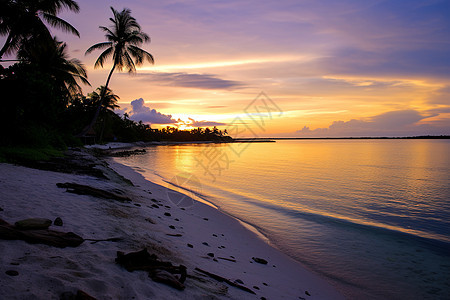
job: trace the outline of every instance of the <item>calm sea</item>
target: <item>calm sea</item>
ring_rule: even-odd
[[[221,144],[197,144],[148,147],[146,154],[116,159],[121,163],[132,166],[150,180],[213,203],[223,211],[253,226],[266,236],[272,244],[333,284],[350,299],[450,299],[450,140],[286,140],[273,143]],[[188,202],[177,204],[188,206]]]

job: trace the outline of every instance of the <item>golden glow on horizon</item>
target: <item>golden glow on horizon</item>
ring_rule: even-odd
[[[311,115],[328,114],[336,114],[348,112],[348,110],[327,111],[316,110],[294,110],[296,111],[284,112],[284,114],[293,113],[297,115]]]
[[[276,2],[256,7],[252,4],[239,3],[238,7],[220,2],[206,6],[191,2],[188,8],[156,1],[153,9],[142,5],[142,1],[131,1],[127,6],[153,40],[141,47],[155,56],[155,65],[146,62],[131,76],[125,71],[115,71],[108,86],[119,96],[121,109],[132,115],[131,101],[142,98],[146,107],[158,113],[188,122],[188,116],[196,121],[230,123],[237,117],[245,117],[245,109],[262,90],[283,110],[283,115],[270,121],[265,132],[295,135],[297,131],[307,126],[311,129],[327,128],[335,122],[363,121],[390,112],[415,110],[421,120],[407,119],[412,123],[404,130],[426,130],[416,124],[426,124],[448,133],[449,121],[449,77],[445,68],[449,62],[443,60],[448,44],[436,28],[447,30],[448,26],[440,11],[413,15],[419,22],[411,23],[408,4],[393,12],[389,5],[374,10],[365,4],[353,5],[350,11],[346,5],[312,5],[313,1],[299,1],[287,6]],[[109,26],[110,11],[103,5],[93,5],[94,1],[81,0],[85,8],[78,14],[69,14],[68,22],[79,28],[82,38],[64,34],[71,56],[81,60],[87,68],[91,87],[83,86],[83,92],[87,94],[104,84],[112,67],[112,59],[107,59],[103,68],[93,69],[100,52],[85,55],[85,50],[94,44],[104,40],[103,33],[98,30],[98,25]],[[381,16],[394,12],[396,17],[406,17],[395,22],[386,22]],[[396,125],[380,134],[390,131],[399,132]],[[371,10],[377,17],[365,18]],[[189,128],[187,124],[179,123],[180,128]],[[204,18],[204,11],[208,11],[208,18]],[[253,124],[247,117],[247,124]],[[324,17],[333,14],[332,18]]]
[[[154,81],[149,77],[136,78],[126,75],[114,77],[114,89],[121,97],[120,107],[131,109],[130,102],[135,99],[142,98],[146,101],[146,106],[166,115],[171,115],[174,120],[182,119],[176,124],[152,125],[153,129],[176,125],[181,130],[189,130],[199,126],[192,126],[190,118],[198,122],[204,121],[205,126],[212,128],[215,122],[228,124],[238,117],[251,125],[253,121],[245,116],[244,108],[263,90],[283,111],[283,117],[267,120],[265,131],[257,134],[268,136],[291,136],[304,127],[314,130],[320,128],[327,128],[335,122],[347,122],[353,120],[367,121],[372,117],[391,111],[415,110],[423,116],[431,115],[427,111],[438,107],[430,100],[435,96],[439,96],[441,89],[445,88],[445,82],[428,77],[409,78],[405,76],[381,76],[329,74],[324,76],[315,75],[309,64],[305,64],[305,69],[297,71],[289,66],[299,61],[311,61],[313,56],[292,56],[266,57],[255,59],[238,58],[234,60],[210,60],[152,66],[147,64],[137,72],[169,73],[184,72],[192,74],[211,74],[213,84],[209,86],[208,77],[198,81],[188,82],[192,78],[186,77],[188,85],[182,86],[184,78],[178,81]],[[448,120],[448,116],[442,113],[435,117],[425,118],[410,125],[414,126],[428,123],[433,125]],[[215,87],[214,80],[226,82],[232,80],[243,84],[235,88],[221,88],[220,84]],[[228,125],[217,125],[221,130]],[[115,87],[122,85],[123,92]]]
[[[231,61],[218,61],[195,63],[190,64],[168,65],[142,67],[138,68],[138,71],[152,71],[161,72],[179,70],[204,69],[209,68],[216,68],[236,66],[243,65],[253,64],[268,63],[285,62],[294,61],[299,61],[303,62],[317,58],[317,56],[310,56],[305,55],[301,56],[287,56],[273,57],[257,59],[246,59]]]

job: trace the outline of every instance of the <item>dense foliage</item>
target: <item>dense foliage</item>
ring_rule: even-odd
[[[99,104],[99,95],[104,87],[99,88],[86,96],[80,93],[68,94],[67,89],[60,85],[59,80],[35,64],[26,62],[21,62],[1,70],[0,81],[0,89],[2,93],[0,104],[6,113],[0,119],[1,145],[29,145],[44,146],[49,144],[57,148],[84,142],[98,142],[121,141],[127,142],[140,141],[226,141],[230,139],[225,133],[215,128],[198,128],[191,130],[179,130],[175,127],[169,127],[161,129],[153,129],[147,124],[131,120],[127,114],[121,117],[112,110],[117,107],[118,96],[109,89],[106,91],[99,117],[94,127],[95,135],[90,139],[79,139],[74,137],[89,123]]]
[[[152,55],[137,47],[150,38],[142,31],[128,9],[119,12],[111,8],[114,15],[113,25],[122,24],[125,31],[101,27],[106,33],[107,42],[97,44],[91,47],[88,52],[98,49],[104,49],[96,64],[101,66],[106,58],[112,54],[113,66],[106,84],[89,93],[84,95],[80,84],[89,85],[86,70],[82,63],[75,59],[70,59],[66,50],[66,44],[53,37],[43,21],[52,26],[78,35],[77,30],[56,15],[64,9],[78,11],[77,2],[70,0],[0,0],[0,35],[6,36],[6,40],[0,51],[0,106],[3,112],[0,121],[0,148],[26,147],[40,149],[62,149],[69,145],[81,145],[81,143],[119,141],[129,142],[138,141],[225,141],[231,139],[223,132],[216,128],[185,131],[176,128],[152,129],[149,125],[131,120],[127,114],[122,117],[113,112],[119,98],[107,85],[114,69],[135,70],[134,66],[140,64],[146,59],[153,63]],[[16,56],[16,63],[8,67],[4,66],[3,54]],[[125,35],[127,43],[117,44]],[[131,60],[130,56],[134,57],[136,61]]]

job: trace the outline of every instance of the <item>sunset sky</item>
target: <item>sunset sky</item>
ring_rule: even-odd
[[[104,69],[93,69],[94,63],[100,52],[84,56],[87,47],[106,39],[97,26],[108,25],[112,6],[118,10],[127,6],[152,41],[142,47],[155,56],[155,65],[146,64],[134,75],[115,73],[109,87],[120,96],[120,107],[134,118],[149,122],[155,127],[170,125],[186,126],[219,125],[221,130],[239,123],[249,129],[241,135],[297,137],[324,136],[402,136],[430,134],[450,134],[450,0],[402,0],[376,1],[345,0],[209,1],[156,1],[132,0],[128,1],[78,0],[81,10],[79,14],[64,13],[60,16],[76,27],[82,35],[79,39],[54,30],[55,36],[68,43],[71,56],[81,59],[86,66],[92,87],[84,87],[85,94],[104,84],[111,65],[106,65]],[[270,116],[264,108],[264,103],[270,106]]]

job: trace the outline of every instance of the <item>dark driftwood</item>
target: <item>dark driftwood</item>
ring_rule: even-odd
[[[231,281],[219,275],[208,272],[197,267],[196,266],[195,270],[206,275],[207,275],[212,278],[215,279],[220,282],[224,282],[230,285],[245,291],[250,293],[252,294],[256,294],[254,291],[244,286]]]
[[[35,243],[44,244],[52,246],[61,248],[68,247],[76,247],[83,243],[84,239],[74,233],[70,232],[66,233],[47,229],[42,229],[20,230],[16,226],[12,225],[1,219],[0,220],[0,239],[13,240],[23,240],[29,243]]]
[[[267,264],[268,264],[267,260],[263,259],[264,258],[252,257],[253,260],[258,263],[266,265]]]
[[[109,199],[116,200],[122,202],[129,202],[133,201],[130,198],[119,195],[118,194],[99,189],[84,185],[73,183],[57,183],[56,185],[60,188],[66,188],[68,192],[77,194],[82,195],[90,195],[99,198]]]
[[[153,279],[154,281],[166,284],[180,290],[185,288],[183,284],[185,282],[187,275],[186,267],[182,265],[178,266],[173,266],[171,262],[160,261],[155,254],[149,254],[145,247],[143,250],[126,254],[120,251],[117,252],[116,262],[124,267],[129,271],[141,270],[149,272],[149,277]],[[180,274],[180,278],[175,277],[173,274]]]

